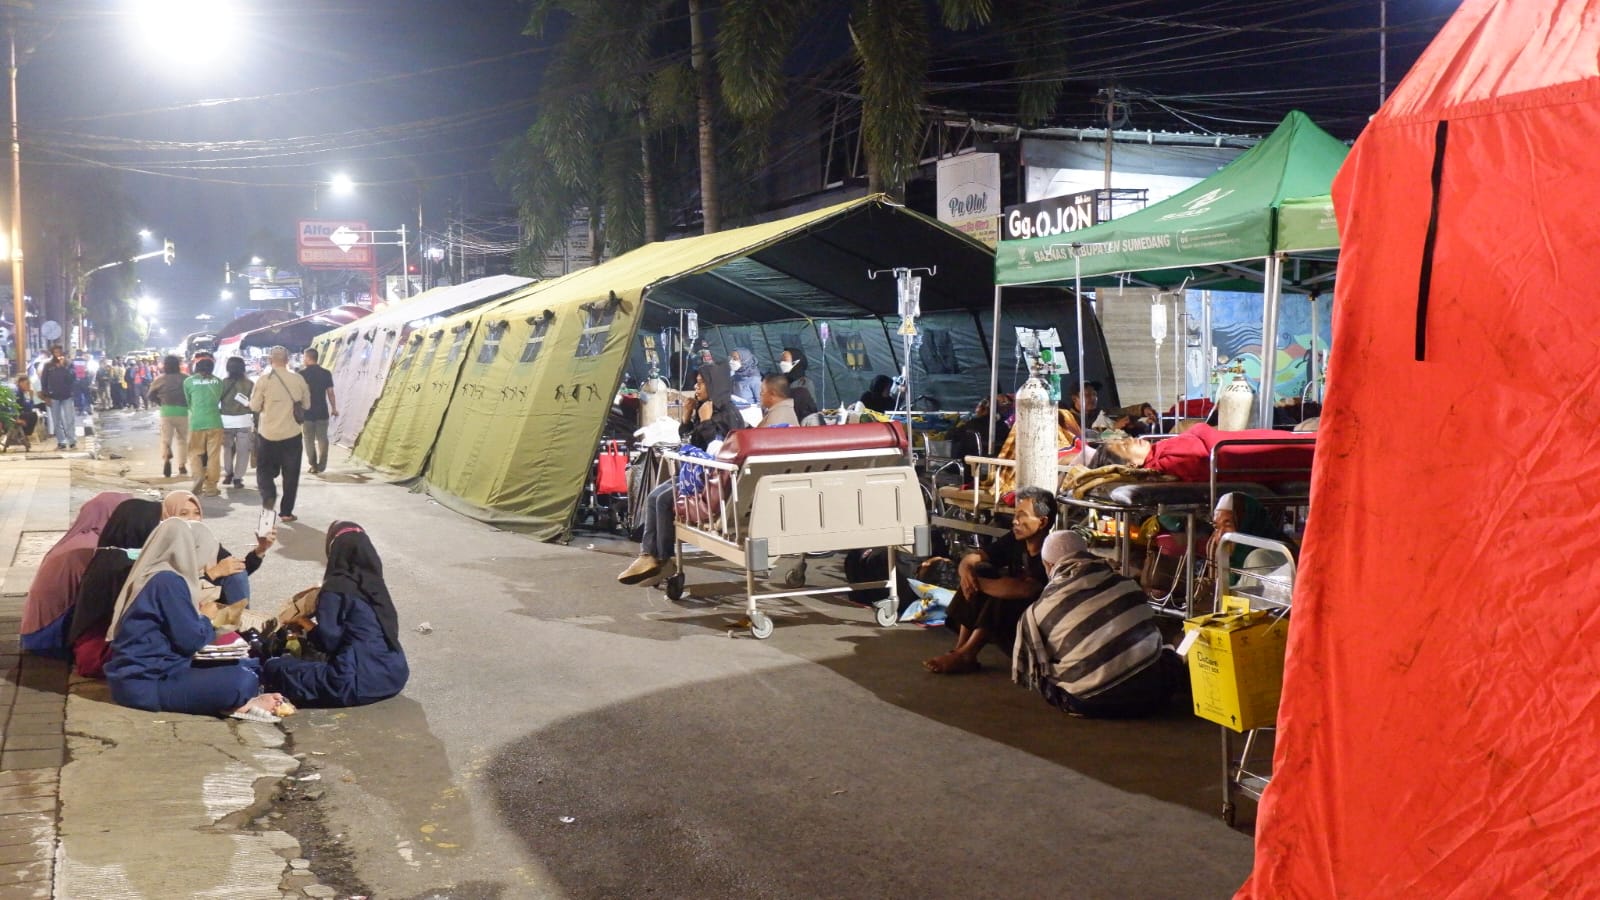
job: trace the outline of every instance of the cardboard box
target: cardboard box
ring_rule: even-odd
[[[1187,653],[1195,715],[1239,732],[1273,724],[1281,695],[1288,620],[1263,611],[1247,612],[1227,612],[1193,618],[1185,622]]]

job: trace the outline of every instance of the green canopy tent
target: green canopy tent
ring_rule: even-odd
[[[1283,290],[1317,295],[1331,285],[1339,241],[1328,191],[1349,150],[1346,145],[1321,129],[1302,112],[1294,111],[1263,141],[1207,179],[1170,198],[1122,218],[1071,233],[1002,242],[996,253],[996,306],[1002,286],[1075,283],[1096,286],[1125,283],[1168,289],[1183,287],[1222,290],[1262,290],[1264,295],[1262,385],[1273,385],[1276,375],[1275,345],[1279,304]],[[1258,396],[1261,421],[1270,423],[1274,393],[1264,388]]]

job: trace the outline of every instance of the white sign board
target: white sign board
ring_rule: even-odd
[[[999,155],[994,153],[973,153],[938,160],[937,166],[937,210],[939,219],[992,247],[997,244],[999,237],[999,217],[1001,213],[1001,183]]]

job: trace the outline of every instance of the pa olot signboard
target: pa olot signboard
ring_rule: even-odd
[[[331,268],[372,268],[374,261],[369,225],[363,221],[331,220],[300,220],[298,227],[298,258],[301,265]]]

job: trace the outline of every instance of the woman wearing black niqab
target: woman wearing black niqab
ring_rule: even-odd
[[[398,638],[398,615],[384,580],[381,559],[364,529],[354,522],[337,521],[329,529],[326,544],[327,566],[314,614],[315,624],[306,632],[307,643],[328,657],[326,663],[279,656],[264,663],[264,682],[296,704],[309,707],[340,707],[370,704],[399,694],[409,677],[409,668]]]
[[[104,665],[111,655],[106,635],[117,599],[133,567],[137,553],[163,519],[162,503],[150,500],[128,499],[118,505],[100,532],[97,548],[81,578],[73,608],[73,617],[67,636],[74,655],[77,671],[85,677],[104,678]]]

